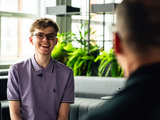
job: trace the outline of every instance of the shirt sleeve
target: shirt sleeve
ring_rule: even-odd
[[[64,103],[74,103],[74,79],[73,72],[74,71],[70,70],[70,75],[69,75],[67,84],[66,88],[64,92],[64,95],[62,101]]]
[[[20,100],[19,86],[18,81],[18,74],[17,70],[15,66],[11,66],[9,72],[8,76],[7,91],[7,96],[8,100]]]

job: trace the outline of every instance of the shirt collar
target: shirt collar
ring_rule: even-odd
[[[45,70],[45,71],[49,72],[53,72],[54,65],[55,61],[51,58],[49,63],[46,68],[42,68],[41,65],[40,67],[36,60],[34,55],[31,59],[31,63],[33,67],[33,68],[36,72]]]

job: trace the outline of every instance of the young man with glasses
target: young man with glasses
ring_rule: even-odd
[[[10,67],[8,79],[7,98],[8,96],[10,111],[10,115],[12,120],[67,120],[69,111],[69,104],[74,102],[74,82],[73,71],[69,68],[51,58],[51,53],[57,43],[57,33],[59,29],[56,23],[52,19],[46,18],[41,18],[34,21],[30,29],[31,36],[29,37],[30,43],[35,47],[35,53],[33,57],[22,62],[16,64]]]
[[[114,33],[114,46],[117,59],[119,63],[124,69],[125,76],[127,79],[126,86],[111,99],[104,104],[100,107],[95,110],[79,120],[160,120],[160,60],[160,4],[160,0],[123,0],[123,2],[118,5],[116,9],[117,20],[116,25],[117,30]]]

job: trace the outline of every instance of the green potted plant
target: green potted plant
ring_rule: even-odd
[[[95,67],[97,63],[94,62],[94,60],[97,56],[98,54],[99,56],[99,50],[100,50],[98,45],[94,42],[91,40],[90,44],[89,42],[90,49],[89,50],[89,54],[88,51],[88,45],[87,38],[88,30],[84,30],[83,28],[87,27],[88,21],[84,24],[81,24],[81,27],[79,29],[79,36],[74,36],[74,40],[78,42],[80,44],[80,48],[77,48],[72,51],[73,52],[68,52],[68,59],[67,66],[71,67],[73,69],[75,77],[76,76],[82,76],[82,75],[86,76],[95,75],[99,75],[96,73],[98,73],[97,71],[95,72],[94,73],[95,69],[92,69],[94,65]],[[94,31],[92,32],[90,33],[93,34],[96,32]],[[67,48],[66,51],[68,51]],[[98,70],[97,67],[96,69]]]
[[[79,30],[79,34],[75,34],[71,32],[63,33],[57,35],[59,41],[52,52],[51,56],[55,59],[59,61],[72,68],[75,76],[103,76],[122,77],[123,75],[123,71],[121,67],[118,64],[112,48],[109,52],[105,51],[99,51],[102,49],[92,40],[91,39],[89,44],[87,40],[88,30],[84,30],[85,27],[87,27],[88,21],[84,24],[81,24],[81,27],[77,30]],[[79,47],[75,46],[72,45],[72,42],[77,42],[81,45]],[[93,34],[96,32],[94,30],[92,33],[92,29],[90,29],[92,35]],[[89,54],[88,51],[88,43],[90,48],[89,50]]]
[[[95,60],[96,63],[99,59],[100,61],[100,63],[98,69],[98,75],[101,76],[106,76],[119,77],[123,77],[123,71],[122,69],[117,62],[114,52],[114,51],[112,48],[109,52],[103,51],[102,51],[100,55],[99,54]]]
[[[68,57],[67,52],[71,52],[74,48],[72,44],[72,40],[74,39],[75,34],[72,33],[72,32],[68,32],[66,33],[62,33],[57,35],[58,41],[57,45],[55,46],[51,54],[52,58],[54,58],[56,60],[65,64],[67,63]]]

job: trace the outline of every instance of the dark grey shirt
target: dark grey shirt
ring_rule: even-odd
[[[101,106],[93,111],[82,117],[78,120],[160,120],[160,74],[159,76],[160,70],[160,63],[153,63],[153,64],[142,66],[135,71],[130,75],[128,79],[125,87],[111,99]]]

